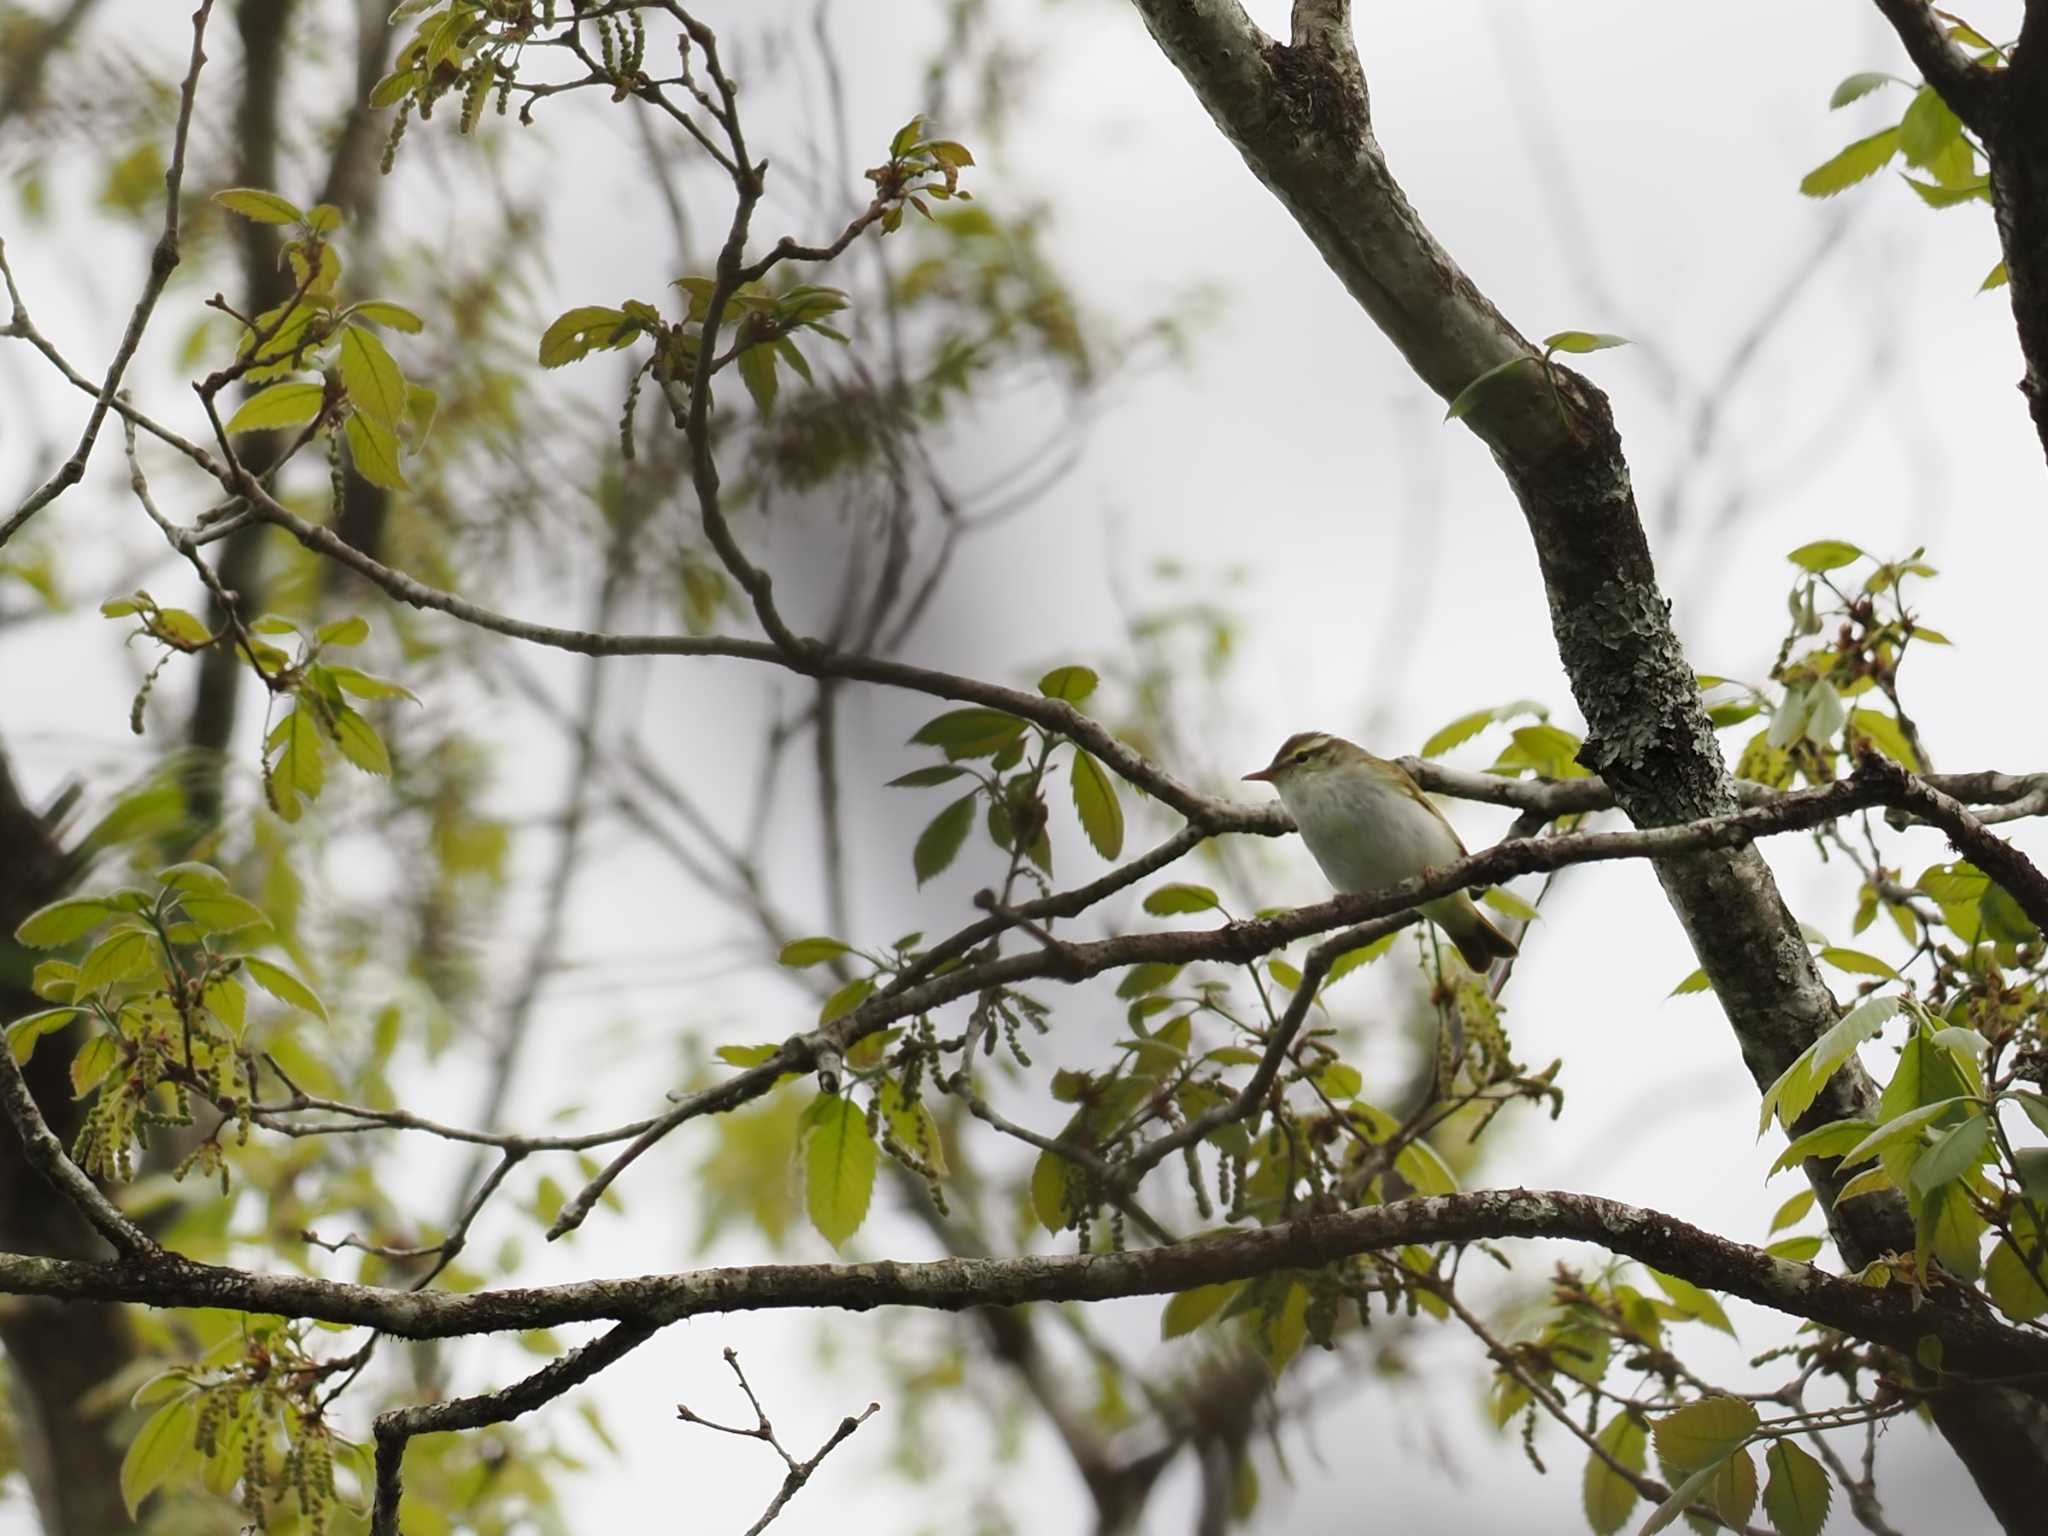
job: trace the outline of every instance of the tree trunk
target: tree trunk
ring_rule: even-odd
[[[1527,366],[1497,377],[1465,419],[1492,450],[1520,505],[1539,558],[1559,652],[1589,732],[1581,760],[1605,777],[1636,826],[1656,826],[1734,810],[1733,787],[1658,585],[1621,444],[1604,395],[1570,370]],[[1268,39],[1232,0],[1135,0],[1151,33],[1254,172],[1303,228],[1342,282],[1428,386],[1448,401],[1492,367],[1536,353],[1429,234],[1390,174],[1371,131],[1367,84],[1353,42],[1348,0],[1296,0],[1290,44]],[[1726,1014],[1758,1087],[1768,1085],[1839,1013],[1762,856],[1752,848],[1659,859],[1656,871]],[[2038,1403],[1998,1389],[1947,1392],[1938,1421],[2007,1531],[2034,1531],[2048,1498],[2048,1417]],[[1807,1165],[1846,1264],[1913,1247],[1911,1217],[1895,1194],[1836,1207],[1832,1164]],[[1803,1124],[1870,1114],[1876,1102],[1872,1081],[1853,1064],[1835,1075]]]

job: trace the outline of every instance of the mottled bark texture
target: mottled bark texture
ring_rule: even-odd
[[[1134,0],[1153,36],[1253,171],[1303,228],[1338,277],[1429,388],[1448,401],[1489,368],[1535,351],[1437,244],[1393,180],[1371,131],[1368,88],[1352,37],[1348,0],[1296,0],[1291,41],[1269,40],[1232,0]],[[1540,562],[1561,659],[1589,731],[1583,761],[1607,780],[1620,806],[1641,828],[1722,813],[1735,805],[1732,785],[1661,594],[1613,417],[1601,392],[1570,370],[1522,367],[1493,381],[1465,420],[1492,450],[1521,507]],[[1839,1012],[1760,853],[1744,850],[1694,852],[1657,860],[1658,877],[1718,996],[1752,1076],[1766,1086]],[[2032,1530],[2048,1497],[2048,1426],[2039,1404],[2000,1389],[1948,1393],[1938,1420],[2007,1530]],[[1896,1196],[1835,1205],[1832,1167],[1808,1165],[1846,1263],[1912,1247],[1910,1215]],[[1837,1073],[1806,1123],[1867,1114],[1875,1105],[1874,1084],[1858,1069]]]

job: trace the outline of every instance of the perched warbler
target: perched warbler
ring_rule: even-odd
[[[1287,739],[1268,766],[1243,778],[1273,785],[1325,875],[1339,892],[1373,891],[1447,866],[1466,856],[1464,845],[1442,813],[1401,768],[1342,739],[1320,732],[1302,732]],[[1420,910],[1446,932],[1469,967],[1484,973],[1494,960],[1515,956],[1518,946],[1489,922],[1465,891],[1421,904]]]

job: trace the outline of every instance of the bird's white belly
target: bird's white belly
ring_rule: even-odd
[[[1462,846],[1447,824],[1395,788],[1382,789],[1376,783],[1338,783],[1310,794],[1303,805],[1291,808],[1311,852],[1334,888],[1345,891],[1369,890],[1411,878],[1426,869],[1445,867],[1463,856]]]

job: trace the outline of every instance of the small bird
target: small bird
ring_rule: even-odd
[[[1444,815],[1401,768],[1342,739],[1320,732],[1303,732],[1287,738],[1268,767],[1245,775],[1244,779],[1273,785],[1324,873],[1336,890],[1347,893],[1375,890],[1443,868],[1466,856],[1464,845]],[[1515,957],[1518,946],[1489,922],[1465,891],[1422,904],[1420,910],[1448,934],[1469,968],[1484,973],[1494,960]]]

